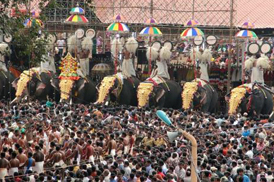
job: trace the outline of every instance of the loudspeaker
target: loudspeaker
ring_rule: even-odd
[[[172,142],[178,137],[180,133],[177,131],[175,132],[167,132],[167,136],[168,136],[170,142]]]

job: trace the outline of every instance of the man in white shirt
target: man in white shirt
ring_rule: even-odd
[[[186,174],[186,170],[184,168],[184,163],[181,161],[175,168],[175,173],[177,176],[177,178],[183,180],[183,178],[184,178]]]
[[[248,151],[244,154],[246,155],[251,159],[253,159],[253,156],[254,154],[252,150],[252,145],[249,145],[248,147]]]
[[[66,43],[64,39],[60,39],[58,40],[57,41],[57,45],[59,52],[57,53],[61,56],[62,56],[64,47],[65,47]]]

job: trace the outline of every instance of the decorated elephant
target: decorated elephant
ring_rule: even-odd
[[[51,84],[59,93],[60,91],[60,102],[80,103],[87,104],[93,102],[95,102],[97,93],[96,87],[94,82],[88,77],[84,78],[80,78],[76,80],[66,79],[60,79],[57,77],[51,80]]]
[[[227,95],[226,99],[228,102],[228,114],[230,115],[247,112],[250,115],[255,115],[266,114],[270,114],[273,110],[273,102],[272,95],[269,89],[259,84],[243,84],[231,90],[230,94]]]
[[[8,71],[0,70],[0,99],[6,99],[4,100],[10,99],[14,99],[15,95],[15,90],[12,86],[12,82],[15,80],[15,76],[10,72]]]
[[[207,112],[211,113],[215,112],[218,99],[218,95],[215,89],[207,82],[201,79],[196,79],[191,82],[187,82],[183,85],[182,100],[182,108],[185,110],[193,109],[196,110],[200,110],[203,112]]]
[[[0,99],[12,99],[14,98],[15,90],[12,86],[11,82],[12,83],[15,79],[15,76],[7,69],[6,64],[6,58],[10,55],[11,51],[8,44],[4,42],[0,43]]]
[[[140,107],[153,106],[161,108],[170,108],[179,109],[181,106],[181,95],[180,97],[181,92],[181,88],[179,84],[174,81],[161,79],[159,76],[158,80],[159,79],[157,82],[155,76],[152,80],[152,78],[148,79],[144,82],[143,82],[139,85],[137,94],[138,100],[138,106]]]
[[[55,93],[53,88],[50,83],[50,80],[56,76],[53,72],[45,71],[41,72],[40,68],[39,67],[35,67],[25,71],[21,73],[20,77],[14,80],[12,84],[15,89],[16,89],[15,98],[12,102],[12,103],[16,102],[20,102],[21,99],[29,97],[31,99],[36,99],[41,101],[45,101],[49,98],[55,99],[55,97],[58,97],[58,93]]]
[[[110,76],[104,77],[104,78],[101,82],[98,93],[98,98],[96,102],[98,104],[104,104],[109,100],[113,102],[118,102],[119,104],[137,106],[137,88],[140,82],[136,77],[127,78],[123,78],[122,74],[118,74]]]

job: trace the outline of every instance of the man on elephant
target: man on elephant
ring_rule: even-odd
[[[84,77],[89,76],[89,59],[92,52],[93,42],[91,38],[89,37],[85,37],[81,43],[81,50],[79,54],[79,63],[82,74]]]
[[[6,72],[8,71],[6,66],[5,57],[6,56],[10,54],[10,50],[8,44],[7,44],[3,42],[0,44],[0,70],[2,70]]]
[[[127,78],[136,77],[136,73],[134,67],[134,56],[136,51],[138,47],[138,44],[136,40],[132,37],[130,38],[129,38],[125,46],[125,48],[123,52],[124,57],[122,65],[122,73],[125,78]]]
[[[261,57],[258,56],[260,55],[256,55],[256,59],[255,57],[250,57],[247,61],[246,59],[245,65],[245,69],[247,70],[251,70],[251,82],[252,84],[256,82],[257,83],[264,84],[264,69],[266,69],[270,68],[269,59],[266,55],[261,55]]]
[[[170,74],[169,76],[168,68],[167,64],[171,57],[171,52],[167,47],[163,47],[162,49],[161,47],[160,54],[159,58],[156,61],[156,68],[152,73],[150,76],[152,78],[156,76],[158,76],[165,79],[170,79]]]

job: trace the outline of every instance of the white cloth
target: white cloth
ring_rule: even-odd
[[[0,179],[4,180],[6,178],[4,177],[8,175],[8,173],[7,168],[0,168]]]
[[[3,57],[0,53],[0,69],[6,72],[8,71],[6,65],[4,61],[4,55]]]
[[[129,77],[136,76],[136,73],[134,68],[133,61],[132,59],[124,59],[122,65],[122,73],[124,76]]]
[[[186,172],[184,168],[180,169],[180,167],[178,166],[175,167],[175,172],[178,178],[182,180],[184,177],[185,179]]]
[[[45,61],[42,61],[40,65],[41,71],[51,71],[55,73],[56,73],[56,69],[54,59],[54,57],[49,55],[43,55],[43,57]]]
[[[94,160],[95,160],[93,155],[91,155],[88,160],[88,162],[92,162],[94,165]]]
[[[111,152],[110,153],[113,158],[116,154],[116,150],[115,149],[111,149]]]
[[[84,76],[88,76],[89,74],[89,58],[82,58],[84,59],[80,59],[80,67]]]
[[[156,71],[157,76],[159,76],[163,78],[170,79],[170,74],[169,76],[167,62],[165,61],[156,61],[157,68]]]
[[[44,161],[40,162],[35,162],[35,166],[33,168],[34,173],[36,171],[38,174],[43,173],[44,168],[43,170],[44,166]]]
[[[17,172],[18,172],[18,167],[13,167],[9,169],[9,173],[8,171],[9,176],[14,176],[14,173]]]
[[[200,78],[201,79],[209,82],[209,77],[207,67],[208,67],[207,63],[201,63],[199,64],[201,73]]]
[[[251,83],[256,83],[254,82],[262,83],[263,85],[264,81],[264,74],[263,70],[257,67],[253,67],[252,69],[251,78]]]
[[[246,152],[245,155],[246,155],[251,159],[253,159],[253,155],[254,155],[252,150],[250,150]]]
[[[128,154],[129,153],[129,149],[130,149],[128,145],[126,146],[124,146],[124,154]]]

